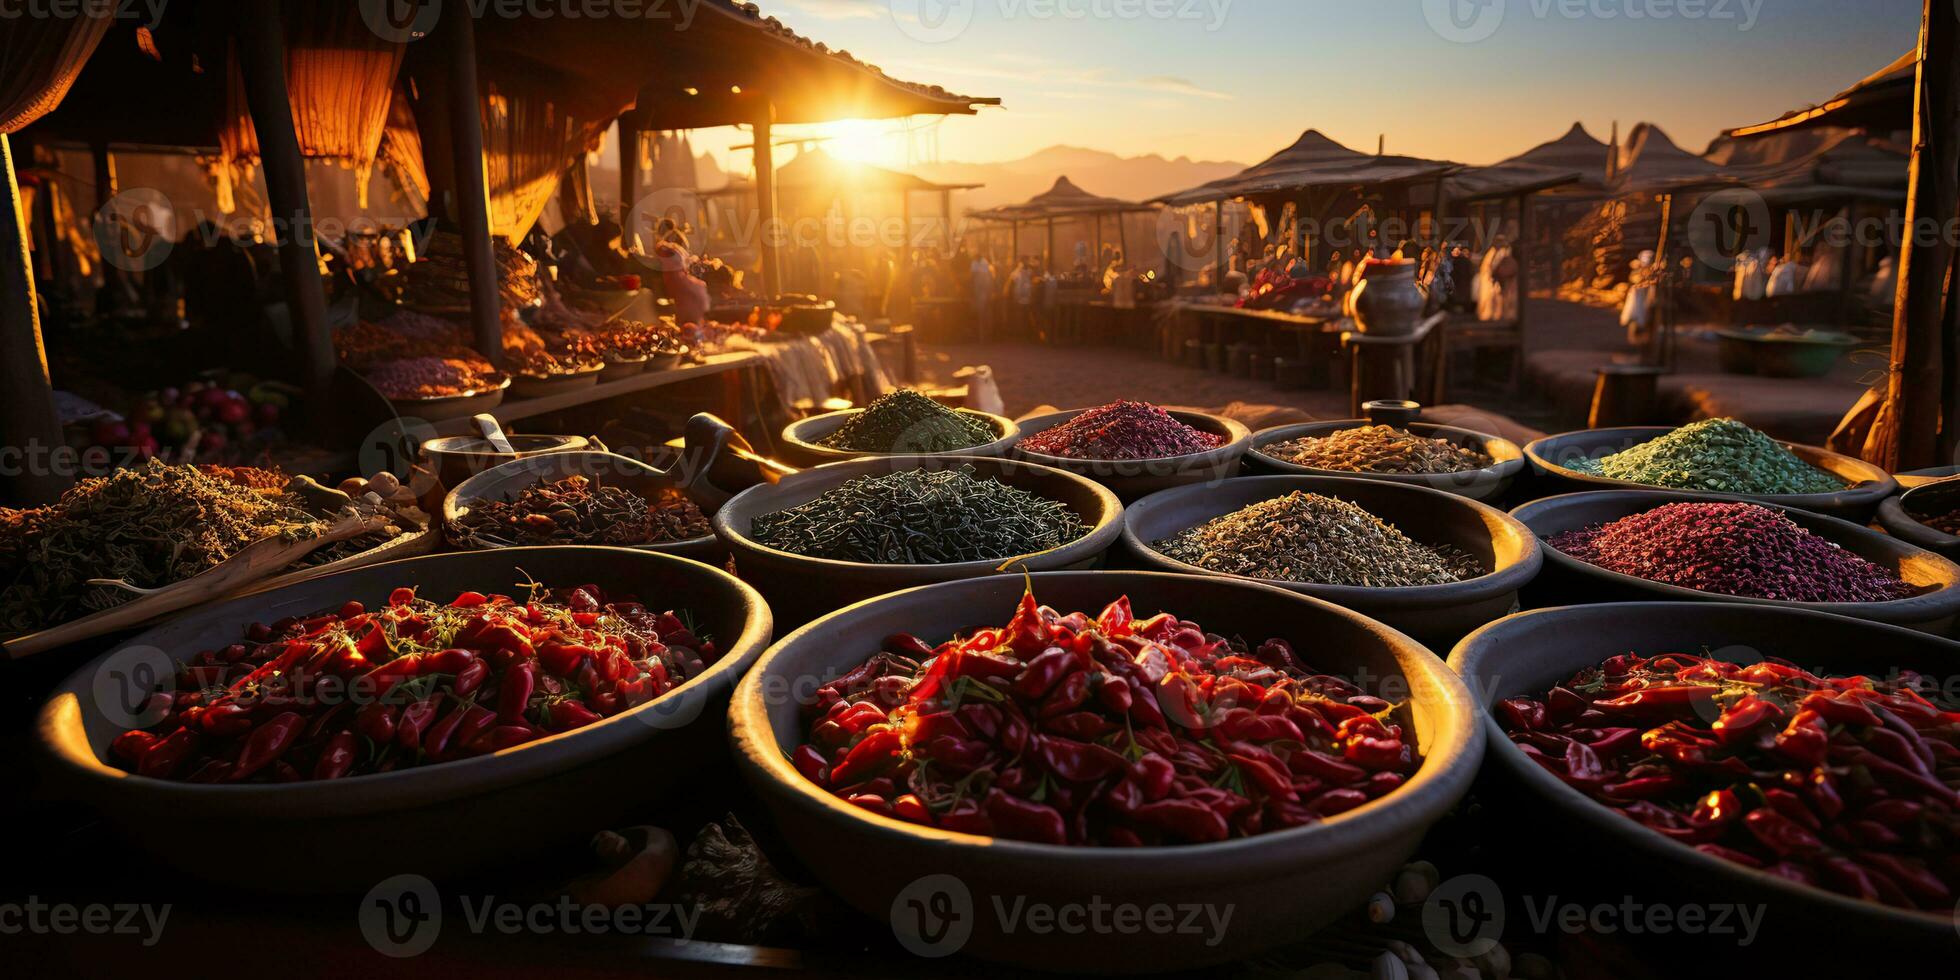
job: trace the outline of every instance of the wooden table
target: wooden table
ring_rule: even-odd
[[[502,423],[531,418],[701,378],[724,376],[732,388],[739,376],[733,373],[752,366],[760,357],[755,352],[743,350],[709,355],[703,362],[683,365],[541,397],[509,400],[487,412]],[[439,434],[463,434],[475,431],[466,417],[444,421],[435,427]],[[717,409],[734,417],[731,407],[740,403],[725,392]]]
[[[1170,301],[1166,306],[1174,314],[1169,334],[1165,339],[1168,354],[1181,358],[1185,340],[1221,344],[1256,338],[1265,346],[1281,349],[1309,364],[1315,385],[1325,385],[1331,373],[1335,343],[1346,320],[1339,318],[1298,315],[1276,311],[1260,310],[1185,301]]]

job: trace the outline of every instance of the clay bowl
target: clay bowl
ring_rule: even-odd
[[[588,449],[590,442],[585,437],[561,435],[506,435],[515,454],[501,451],[479,436],[459,435],[427,439],[420,444],[419,451],[427,465],[435,472],[444,487],[454,488],[469,478],[510,460],[549,453]]]
[[[442,519],[445,537],[453,547],[465,549],[487,549],[515,546],[459,537],[455,531],[456,522],[468,514],[474,502],[511,499],[530,487],[576,475],[586,476],[602,486],[615,486],[648,498],[677,484],[669,472],[657,470],[629,458],[611,453],[586,450],[554,453],[517,459],[478,474],[451,491],[443,500]],[[727,553],[711,531],[695,537],[679,540],[621,547],[669,554],[717,565]],[[698,498],[694,501],[711,518],[714,509]]]
[[[1464,497],[1424,487],[1344,477],[1273,476],[1238,478],[1218,487],[1188,487],[1159,492],[1128,507],[1122,541],[1125,555],[1148,569],[1209,576],[1224,575],[1174,559],[1156,550],[1152,543],[1259,502],[1302,490],[1353,502],[1422,544],[1455,546],[1492,570],[1483,576],[1451,584],[1395,588],[1374,588],[1267,580],[1268,584],[1320,598],[1360,612],[1428,642],[1453,642],[1469,631],[1515,610],[1520,589],[1538,574],[1542,559],[1538,539],[1523,525],[1498,510]]]
[[[1960,466],[1950,465],[1903,472],[1894,475],[1903,490],[1909,490],[1925,484],[1960,475]]]
[[[799,466],[815,466],[835,462],[889,455],[951,455],[989,457],[1004,457],[1020,436],[1020,427],[1010,419],[960,407],[956,412],[980,419],[992,428],[996,438],[989,443],[945,453],[922,454],[909,452],[891,454],[839,449],[821,444],[823,440],[864,409],[852,409],[816,415],[790,423],[781,432],[780,449],[787,461]]]
[[[1894,537],[1949,558],[1960,557],[1960,537],[1936,529],[1922,522],[1922,516],[1948,513],[1960,506],[1960,480],[1948,478],[1929,482],[1922,482],[1897,496],[1890,497],[1881,503],[1877,516],[1878,523]]]
[[[1655,582],[1600,568],[1545,545],[1545,570],[1527,592],[1532,605],[1643,601],[1699,601],[1800,608],[1938,632],[1951,625],[1960,608],[1960,566],[1929,551],[1850,522],[1793,508],[1761,503],[1786,514],[1799,525],[1853,553],[1897,572],[1904,581],[1922,590],[1919,594],[1900,600],[1859,603],[1812,603],[1729,596]],[[1510,513],[1540,539],[1605,523],[1674,502],[1720,500],[1762,503],[1742,497],[1655,491],[1597,491],[1546,498],[1516,508]]]
[[[1398,426],[1419,436],[1442,439],[1486,454],[1495,461],[1492,467],[1447,474],[1408,474],[1359,472],[1318,469],[1286,461],[1263,451],[1265,447],[1298,439],[1326,436],[1335,432],[1378,424],[1370,419],[1357,419],[1278,426],[1256,432],[1244,461],[1247,472],[1262,475],[1293,475],[1350,477],[1428,487],[1485,502],[1500,499],[1526,467],[1522,451],[1515,443],[1500,437],[1449,426],[1416,422]]]
[[[1587,474],[1569,468],[1568,464],[1581,459],[1596,459],[1622,451],[1675,431],[1670,427],[1629,427],[1577,431],[1544,438],[1528,443],[1524,451],[1536,474],[1542,479],[1547,494],[1616,489],[1643,489],[1716,496],[1720,494],[1656,487]],[[1855,458],[1804,445],[1784,443],[1797,457],[1846,481],[1845,490],[1820,494],[1746,495],[1751,501],[1797,508],[1859,522],[1869,521],[1883,500],[1897,492],[1897,483],[1885,470]]]
[[[1382,798],[1318,824],[1213,844],[1127,849],[1047,845],[943,831],[873,814],[834,797],[793,770],[785,755],[802,741],[799,700],[876,652],[881,637],[906,631],[935,644],[973,623],[1005,624],[1027,583],[1018,577],[996,576],[911,589],[844,609],[798,630],[770,649],[745,679],[729,711],[738,765],[802,864],[847,902],[880,923],[891,922],[903,943],[941,955],[957,949],[986,959],[1055,972],[1131,973],[1174,970],[1238,960],[1306,936],[1365,902],[1410,857],[1426,829],[1465,794],[1477,768],[1484,736],[1467,689],[1425,647],[1377,622],[1332,604],[1250,581],[1137,572],[1048,572],[1031,576],[1038,600],[1063,611],[1096,610],[1126,594],[1141,616],[1165,609],[1221,634],[1289,638],[1311,653],[1314,669],[1382,682],[1412,702],[1413,729],[1424,763],[1408,783]],[[1087,905],[1093,901],[1120,906],[1182,905],[1234,910],[1218,941],[1170,929],[1052,931],[1005,934],[997,907]],[[916,911],[937,898],[945,894],[972,932],[937,938]]]
[[[1195,484],[1216,484],[1236,475],[1242,458],[1250,446],[1252,433],[1242,424],[1221,416],[1185,411],[1169,411],[1171,416],[1196,429],[1225,437],[1221,446],[1203,452],[1151,459],[1122,461],[1082,460],[1030,451],[1025,444],[1027,438],[1072,419],[1086,410],[1080,409],[1041,415],[1019,421],[1021,440],[1012,447],[1015,458],[1068,471],[1091,478],[1111,490],[1126,503],[1164,489]]]
[[[410,872],[438,877],[506,864],[519,852],[566,845],[682,791],[693,763],[711,764],[723,749],[722,708],[736,680],[769,643],[773,619],[757,592],[717,568],[668,555],[613,548],[528,548],[430,556],[372,566],[202,608],[132,638],[67,678],[43,707],[37,722],[39,740],[51,756],[53,782],[89,804],[161,865],[254,891],[359,893],[394,874]],[[603,721],[486,756],[341,780],[268,785],[203,785],[138,777],[105,763],[109,742],[133,723],[123,705],[140,704],[149,689],[127,689],[123,680],[169,660],[235,642],[249,623],[334,609],[351,598],[378,607],[395,587],[410,586],[445,600],[467,590],[509,593],[533,579],[555,585],[591,582],[663,607],[687,610],[723,654],[705,673],[658,699]],[[223,827],[224,854],[289,855],[279,860],[214,860],[210,844],[215,827]]]
[[[1913,952],[1960,954],[1951,908],[1919,913],[1861,901],[1796,883],[1694,850],[1591,800],[1524,756],[1485,711],[1481,718],[1490,744],[1481,799],[1502,810],[1486,821],[1493,826],[1515,824],[1515,837],[1546,857],[1547,867],[1564,866],[1569,888],[1596,890],[1583,898],[1675,908],[1711,902],[1752,909],[1763,917],[1753,950],[1797,949],[1828,957],[1837,945],[1819,936],[1858,936],[1860,942],[1843,948],[1848,955],[1911,958]],[[1722,603],[1642,602],[1538,610],[1507,618],[1473,633],[1448,658],[1486,708],[1502,698],[1539,693],[1576,672],[1618,654],[1704,653],[1743,664],[1773,655],[1817,672],[1888,676],[1909,668],[1949,683],[1960,664],[1960,644],[1905,629],[1807,610]]]
[[[781,622],[800,624],[857,601],[914,586],[1012,572],[1089,567],[1116,542],[1123,524],[1123,506],[1110,491],[1082,476],[1049,467],[998,458],[947,456],[876,457],[825,465],[745,490],[722,506],[713,519],[716,534],[730,551],[737,573],[769,598]],[[938,564],[868,564],[809,557],[765,546],[749,536],[755,518],[799,506],[853,479],[913,469],[953,467],[971,465],[980,479],[992,478],[1069,506],[1091,530],[1082,538],[1046,552],[997,560]]]

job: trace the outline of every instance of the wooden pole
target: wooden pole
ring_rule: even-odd
[[[1051,275],[1055,273],[1056,263],[1055,250],[1056,246],[1054,217],[1050,216],[1046,221],[1046,239],[1047,261],[1048,270]]]
[[[1214,234],[1215,257],[1214,264],[1214,292],[1224,292],[1225,280],[1228,269],[1228,258],[1225,238],[1224,199],[1215,201],[1214,212],[1215,227]]]
[[[337,362],[327,321],[325,293],[320,273],[304,167],[287,89],[283,28],[278,5],[246,1],[237,5],[240,28],[238,54],[248,107],[256,131],[296,349],[305,391],[308,423],[315,436],[325,437],[337,415],[330,403],[332,378]]]
[[[455,209],[470,288],[470,319],[476,350],[500,368],[504,363],[499,286],[490,229],[487,180],[472,16],[458,16],[443,19],[449,63],[448,109],[454,177]]]
[[[1527,311],[1530,298],[1530,279],[1529,272],[1534,230],[1531,209],[1531,194],[1528,192],[1519,196],[1518,236],[1514,251],[1514,257],[1517,267],[1518,310],[1516,320],[1516,326],[1519,336],[1523,336],[1528,316]]]
[[[1948,343],[1943,335],[1953,317],[1950,291],[1956,249],[1947,236],[1948,225],[1960,212],[1960,110],[1960,28],[1946,0],[1928,0],[1923,7],[1916,76],[1915,120],[1907,206],[1903,222],[1908,234],[1901,250],[1894,311],[1892,350],[1885,397],[1862,454],[1869,461],[1895,472],[1935,465],[1954,451],[1957,403],[1952,387],[1960,366],[1960,343]],[[1930,234],[1918,234],[1921,223],[1935,230]]]
[[[48,454],[65,443],[55,407],[41,332],[28,243],[28,232],[8,137],[0,132],[0,166],[4,166],[5,201],[0,201],[0,445],[18,452],[9,484],[8,503],[29,506],[52,503],[72,481],[55,471]]]
[[[955,252],[953,220],[951,205],[951,189],[941,189],[939,193],[940,199],[940,212],[943,235],[942,239],[944,254],[950,256]]]
[[[780,254],[778,248],[776,173],[773,152],[773,131],[775,112],[773,103],[765,100],[760,105],[753,123],[755,178],[757,198],[757,229],[764,296],[769,300],[781,293],[783,286]]]
[[[634,239],[635,229],[625,227],[629,215],[639,197],[638,180],[641,168],[642,148],[641,131],[636,121],[629,119],[629,115],[621,115],[617,121],[619,137],[618,153],[620,170],[618,188],[619,200],[618,219],[626,236],[622,244],[630,249]]]

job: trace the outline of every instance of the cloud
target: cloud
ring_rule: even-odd
[[[1230,94],[1203,88],[1187,79],[1173,76],[1151,76],[1136,80],[1136,86],[1153,91],[1168,94],[1217,100],[1229,100],[1233,98]]]

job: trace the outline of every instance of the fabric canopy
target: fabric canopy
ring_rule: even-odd
[[[1682,149],[1655,125],[1643,122],[1635,126],[1629,135],[1625,146],[1620,148],[1614,178],[1608,182],[1608,189],[1617,194],[1644,193],[1668,187],[1677,187],[1699,180],[1718,180],[1720,169],[1715,163]]]
[[[99,17],[80,13],[70,16],[14,16],[0,35],[0,134],[13,134],[54,109],[60,103],[114,20],[105,10],[98,10]],[[91,5],[81,5],[90,10],[98,9]]]
[[[1851,130],[1823,127],[1797,127],[1749,138],[1717,137],[1704,157],[1719,168],[1716,182],[1750,188],[1774,205],[1820,200],[1902,200],[1908,185],[1909,157],[1901,149]],[[1686,184],[1703,185],[1710,181],[1692,177]]]
[[[1814,126],[1857,127],[1883,132],[1902,131],[1911,129],[1918,51],[1912,50],[1823,103],[1785,113],[1774,120],[1727,130],[1724,136],[1743,138]]]
[[[296,133],[303,157],[336,161],[354,170],[357,202],[365,208],[369,179],[389,116],[396,78],[403,56],[403,45],[382,39],[363,19],[359,5],[330,0],[306,0],[282,5],[286,55],[286,80]],[[259,157],[259,145],[248,108],[242,75],[234,51],[230,61],[224,113],[218,134],[223,169],[219,174],[221,207],[231,211],[229,182],[242,184]]]
[[[1493,165],[1466,169],[1447,178],[1445,182],[1445,196],[1459,201],[1507,196],[1529,192],[1549,192],[1562,196],[1595,195],[1604,190],[1606,170],[1611,149],[1575,122],[1564,135]]]
[[[969,216],[978,220],[1038,220],[1050,217],[1145,211],[1153,210],[1153,206],[1093,194],[1081,188],[1064,175],[1058,178],[1051,188],[1021,204],[1003,206]]]
[[[1365,154],[1342,145],[1311,128],[1289,147],[1236,175],[1157,199],[1171,205],[1182,206],[1227,199],[1327,187],[1345,187],[1391,183],[1440,177],[1462,169],[1457,163],[1402,156]]]

